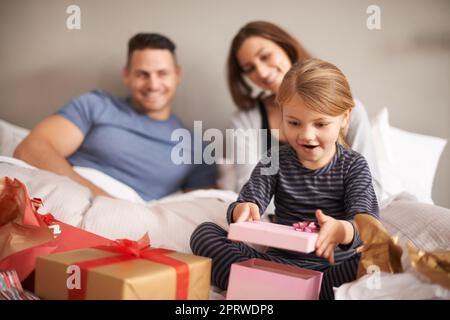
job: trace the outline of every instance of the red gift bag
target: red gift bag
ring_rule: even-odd
[[[101,245],[108,245],[111,240],[80,229],[56,220],[51,214],[41,215],[36,211],[42,204],[41,199],[30,199],[25,185],[17,179],[6,178],[0,180],[0,269],[11,270],[16,270],[21,281],[28,277],[34,270],[37,256]]]

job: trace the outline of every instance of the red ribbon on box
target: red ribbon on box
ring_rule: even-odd
[[[52,214],[48,213],[44,215],[41,216],[42,220],[45,224],[50,225],[55,222],[57,222],[57,221]]]
[[[165,255],[176,251],[161,248],[149,249],[150,245],[150,240],[147,233],[138,241],[133,241],[126,239],[117,240],[108,246],[96,246],[92,248],[107,251],[119,253],[122,255],[96,259],[75,263],[80,268],[81,274],[81,289],[69,289],[69,300],[80,299],[84,299],[86,294],[87,280],[88,270],[105,265],[139,259],[145,259],[150,261],[167,265],[175,268],[176,274],[176,300],[185,300],[188,298],[189,278],[189,269],[187,263],[175,259]]]

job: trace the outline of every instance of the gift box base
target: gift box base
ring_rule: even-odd
[[[229,283],[226,300],[317,300],[319,296],[322,279],[322,272],[302,268],[259,259],[252,259],[239,263],[233,264],[231,268]]]

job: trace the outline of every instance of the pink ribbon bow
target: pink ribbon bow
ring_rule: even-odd
[[[294,223],[293,226],[296,231],[311,233],[319,232],[318,231],[318,227],[314,224],[316,223],[312,222],[305,221],[303,222]]]

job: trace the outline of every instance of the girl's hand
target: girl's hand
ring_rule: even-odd
[[[233,222],[250,221],[255,221],[260,220],[260,216],[259,209],[258,205],[248,202],[243,202],[245,203],[240,203],[234,208],[233,213]]]
[[[318,238],[316,244],[316,255],[321,256],[325,258],[332,264],[334,264],[334,250],[338,244],[346,244],[351,242],[353,238],[353,228],[350,222],[347,221],[334,219],[333,217],[326,215],[320,210],[316,210],[316,217],[318,222],[320,226],[320,230]]]

